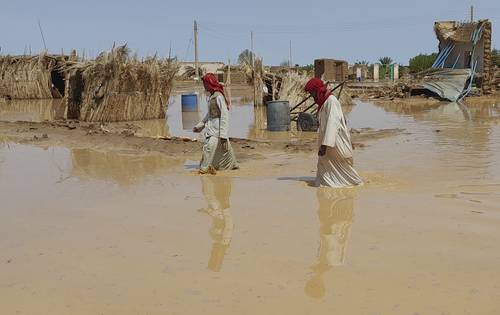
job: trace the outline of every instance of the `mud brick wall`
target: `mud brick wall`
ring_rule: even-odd
[[[483,69],[483,75],[482,90],[484,94],[490,94],[494,88],[493,83],[493,70],[494,72],[492,61],[491,41],[492,31],[492,27],[491,22],[487,21],[484,26],[483,36],[484,42],[484,46]]]

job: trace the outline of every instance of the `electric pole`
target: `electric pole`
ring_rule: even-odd
[[[227,73],[225,85],[227,96],[227,97],[230,103],[231,97],[231,91],[230,87],[231,83],[231,61],[229,57],[228,60]]]
[[[200,78],[199,75],[199,69],[198,50],[198,27],[196,19],[194,22],[194,37],[195,55],[195,77],[198,82]]]
[[[471,5],[470,10],[470,18],[472,24],[474,20],[474,9],[473,5]]]
[[[251,31],[251,57],[251,61],[252,69],[254,69],[254,55],[253,40],[253,31]]]

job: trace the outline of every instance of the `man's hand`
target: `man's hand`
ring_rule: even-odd
[[[221,141],[221,145],[224,150],[228,150],[228,139],[224,139],[222,138],[219,140]]]
[[[321,145],[318,152],[318,156],[324,156],[326,154],[327,146],[323,145]]]
[[[201,132],[202,128],[199,128],[195,126],[193,129],[193,132],[197,133]]]

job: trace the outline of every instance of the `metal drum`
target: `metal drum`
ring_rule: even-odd
[[[267,101],[267,131],[290,131],[290,110],[288,101]]]

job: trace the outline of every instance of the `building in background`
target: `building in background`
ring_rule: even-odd
[[[432,68],[463,69],[471,69],[477,86],[481,88],[484,93],[490,93],[492,89],[493,70],[491,44],[491,34],[492,26],[490,20],[482,20],[475,22],[468,22],[446,21],[435,22],[434,28],[439,44],[439,54]]]
[[[348,62],[343,60],[329,59],[316,59],[314,62],[314,69],[315,77],[321,79],[325,81],[334,81],[341,82],[347,80],[349,75],[348,66]]]

